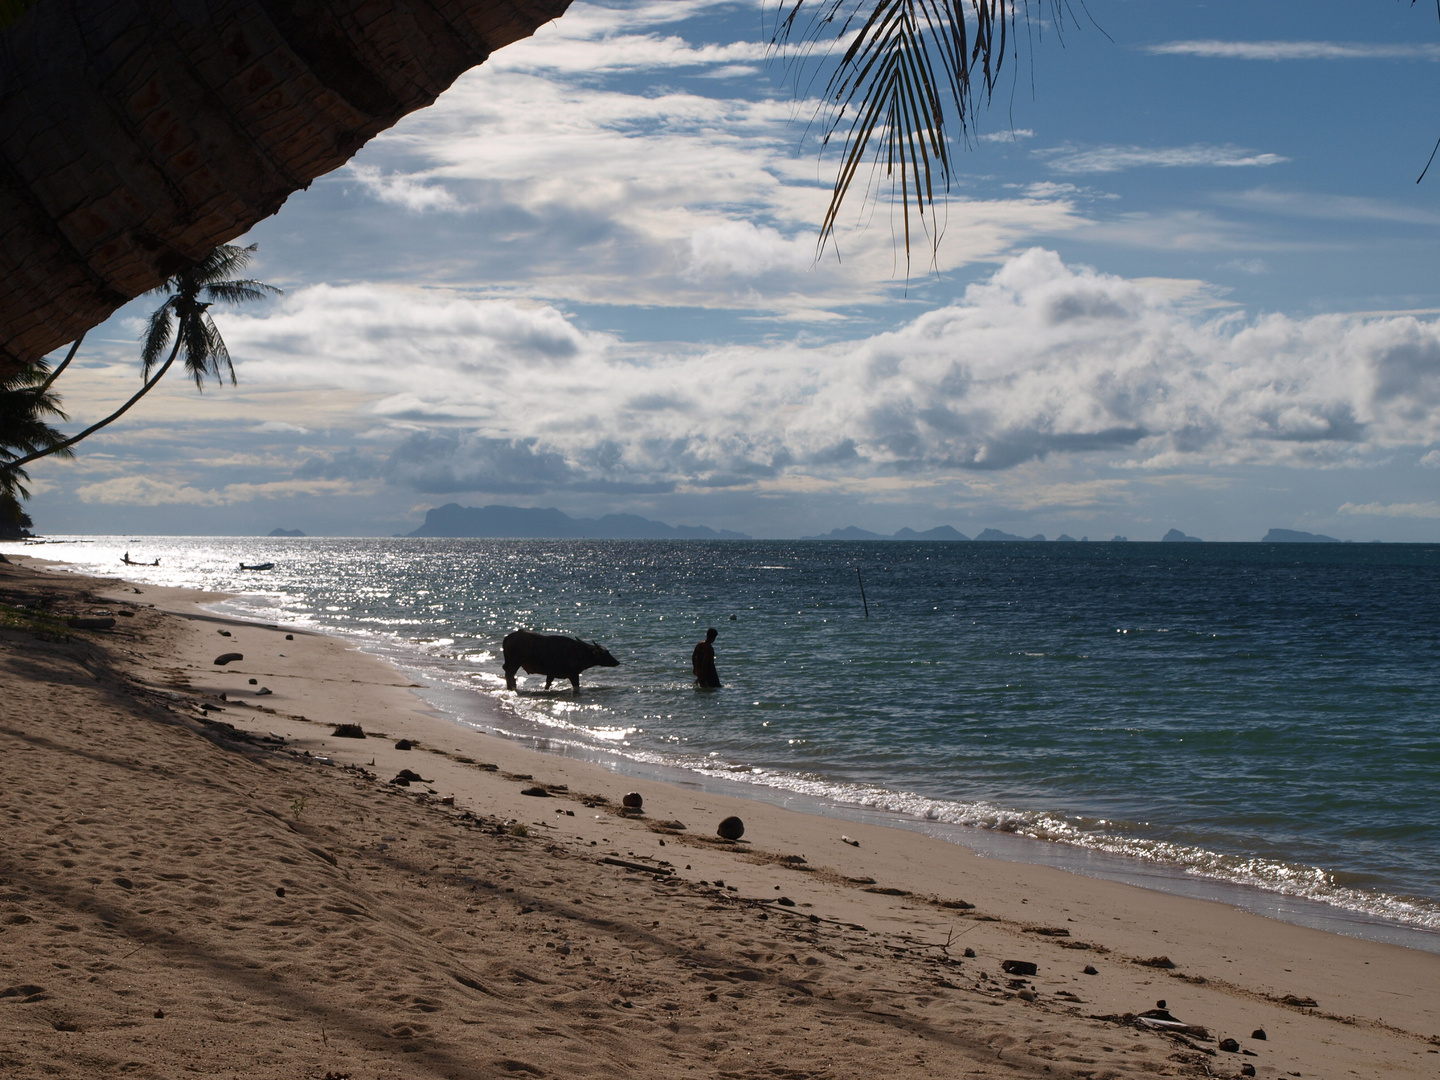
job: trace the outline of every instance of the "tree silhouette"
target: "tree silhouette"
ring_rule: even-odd
[[[281,294],[280,289],[258,281],[234,277],[249,264],[257,247],[253,246],[219,245],[201,260],[175,274],[152,293],[164,293],[168,297],[151,316],[142,340],[143,383],[140,390],[114,412],[81,432],[52,445],[42,446],[12,461],[0,463],[0,477],[10,476],[27,463],[57,453],[71,454],[70,447],[124,415],[159,382],[182,354],[185,368],[201,391],[208,375],[222,383],[227,375],[233,386],[236,380],[230,354],[208,311],[214,302],[238,304]],[[169,345],[169,355],[153,376],[150,372]]]
[[[18,498],[28,498],[29,492],[25,485],[29,478],[21,465],[47,452],[64,457],[73,456],[65,445],[65,436],[48,424],[50,419],[67,420],[57,396],[49,391],[49,368],[43,361],[25,369],[0,377],[0,517],[8,518],[18,513]]]

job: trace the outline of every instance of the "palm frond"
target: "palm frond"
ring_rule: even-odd
[[[979,108],[991,100],[1003,63],[1016,52],[1016,21],[1030,21],[1033,7],[1049,13],[1058,28],[1069,9],[1069,0],[819,0],[808,7],[808,22],[799,18],[807,0],[780,0],[772,46],[794,46],[802,64],[823,50],[827,57],[843,44],[844,48],[828,78],[817,117],[822,130],[821,145],[840,144],[840,161],[816,249],[835,243],[840,212],[866,161],[889,182],[893,203],[901,210],[908,272],[911,256],[912,209],[930,238],[933,253],[940,235],[933,223],[935,202],[950,190],[954,172],[952,145],[955,135],[968,139]]]
[[[168,300],[151,314],[142,342],[143,378],[148,379],[151,370],[169,345],[172,333],[172,316],[176,301],[172,298]]]
[[[237,304],[262,300],[272,296],[283,295],[283,289],[252,279],[235,279],[215,282],[205,286],[204,291],[208,298],[230,304]]]

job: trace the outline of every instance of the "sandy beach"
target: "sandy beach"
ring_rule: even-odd
[[[333,638],[213,616],[199,606],[218,597],[53,572],[38,560],[10,557],[0,575],[0,1075],[28,1077],[594,1077],[1151,1076],[1433,1077],[1440,1073],[1440,956],[1289,925],[1216,904],[994,859],[910,831],[849,824],[671,784],[624,778],[600,764],[541,754],[432,714],[396,669]],[[731,814],[745,821],[740,842],[719,839],[716,826]],[[110,629],[70,628],[69,618],[114,619]],[[365,738],[335,737],[339,724],[360,725]],[[638,813],[620,805],[631,790],[644,798]]]

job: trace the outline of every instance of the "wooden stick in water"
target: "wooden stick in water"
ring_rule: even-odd
[[[860,568],[856,567],[857,580],[860,590],[864,607],[865,618],[868,619],[868,601],[866,600]]]

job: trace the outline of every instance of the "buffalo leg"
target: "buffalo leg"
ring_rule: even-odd
[[[572,674],[569,678],[575,692],[578,693],[580,686],[579,674]]]
[[[512,691],[517,690],[517,686],[515,676],[519,666],[512,667],[507,665],[504,669],[507,689]]]
[[[547,676],[547,680],[544,689],[548,691],[551,687],[553,682],[553,676]]]

